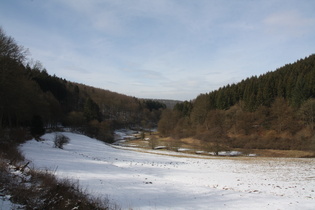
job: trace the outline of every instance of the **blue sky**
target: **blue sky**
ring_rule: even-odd
[[[0,4],[0,26],[21,45],[29,49],[31,58],[40,61],[50,74],[54,74],[68,80],[141,98],[152,98],[190,100],[195,98],[201,93],[206,93],[228,84],[236,83],[253,75],[260,75],[315,53],[315,1],[310,0],[153,0],[22,0],[2,0]]]

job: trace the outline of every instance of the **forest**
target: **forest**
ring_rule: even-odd
[[[259,76],[255,76],[246,79],[236,84],[231,84],[209,93],[199,95],[195,100],[178,103],[173,110],[165,110],[159,122],[159,130],[162,135],[166,136],[170,136],[176,139],[191,137],[195,138],[203,142],[203,147],[213,151],[227,150],[231,148],[258,149],[305,150],[315,150],[315,132],[314,128],[315,118],[315,54],[299,60],[292,64],[288,64],[274,71]]]
[[[47,130],[56,129],[66,127],[94,138],[109,142],[113,142],[113,130],[120,128],[128,128],[145,129],[158,127],[159,134],[163,137],[170,137],[176,140],[191,137],[201,141],[203,147],[213,151],[227,150],[233,148],[256,149],[309,150],[315,150],[315,54],[265,74],[245,79],[236,84],[230,84],[209,93],[201,94],[194,100],[181,102],[160,100],[140,99],[122,94],[68,81],[54,75],[50,75],[40,62],[32,62],[28,57],[28,51],[0,28],[0,130],[3,141],[18,139],[30,133],[33,137],[38,138]]]
[[[166,105],[158,101],[146,99],[140,99],[121,94],[68,81],[53,75],[49,75],[47,71],[40,62],[33,62],[28,57],[28,52],[23,46],[19,46],[13,38],[5,34],[4,30],[0,27],[0,127],[1,136],[9,135],[8,132],[17,135],[24,135],[30,130],[32,136],[38,137],[44,133],[48,129],[55,129],[66,126],[73,130],[104,141],[109,142],[113,142],[113,131],[118,128],[128,127],[137,128],[141,128],[156,127],[161,114],[161,110],[166,108]]]

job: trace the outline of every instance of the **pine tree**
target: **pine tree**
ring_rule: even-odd
[[[45,133],[45,131],[43,123],[41,116],[37,115],[35,115],[32,120],[31,127],[31,133],[34,138],[37,139]]]
[[[298,108],[307,98],[308,94],[308,90],[306,88],[305,80],[304,75],[300,75],[297,80],[296,83],[294,90],[293,88],[292,99],[292,104],[296,107]]]

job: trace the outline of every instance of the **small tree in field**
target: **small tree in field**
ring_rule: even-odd
[[[63,149],[63,147],[64,145],[69,143],[70,141],[71,140],[67,137],[61,134],[56,134],[54,140],[54,147],[57,148]]]
[[[156,137],[151,137],[153,138],[150,138],[149,142],[149,146],[152,150],[153,149],[158,146],[159,141],[158,140]]]
[[[142,140],[146,139],[145,138],[145,132],[143,130],[140,134],[141,141]]]

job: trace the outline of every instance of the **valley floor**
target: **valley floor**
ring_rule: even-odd
[[[54,133],[43,135],[45,141],[39,142],[32,140],[25,143],[20,148],[26,159],[30,160],[35,168],[39,170],[50,170],[55,173],[57,177],[74,179],[93,196],[108,198],[119,205],[124,209],[244,209],[314,209],[315,203],[315,159],[244,157],[227,158],[217,157],[206,158],[196,156],[190,157],[178,157],[170,156],[170,151],[165,155],[144,153],[139,151],[116,148],[85,136],[68,132],[63,132],[64,135],[70,138],[70,143],[62,149],[53,148]]]

